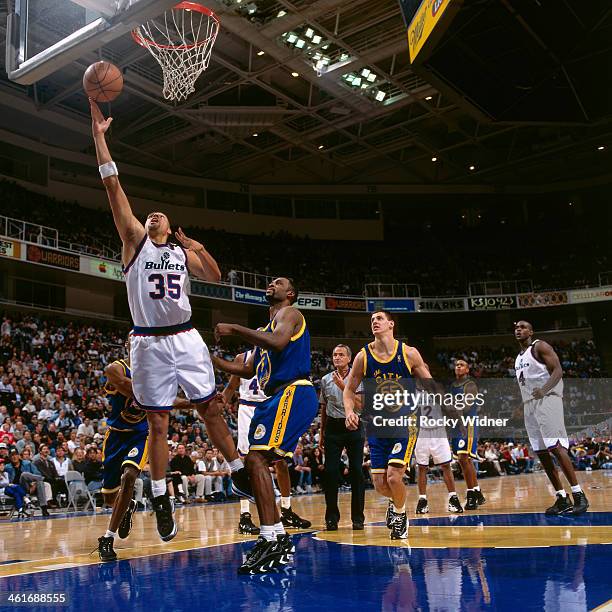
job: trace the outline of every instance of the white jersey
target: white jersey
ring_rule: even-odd
[[[537,360],[533,354],[533,348],[539,340],[535,339],[525,351],[518,354],[515,361],[515,371],[517,379],[524,403],[525,402],[534,400],[532,393],[534,389],[540,388],[546,384],[551,377],[545,364]],[[563,382],[561,379],[548,393],[562,397],[563,391]]]
[[[243,378],[240,380],[239,393],[239,404],[245,405],[246,404],[258,403],[266,399],[266,396],[261,389],[256,374],[252,378],[248,379]],[[244,363],[246,363],[252,354],[252,350],[248,350],[244,356]]]
[[[146,234],[137,249],[132,260],[124,270],[126,281],[129,306],[134,325],[138,327],[165,327],[178,325],[188,322],[191,317],[191,308],[188,295],[190,287],[186,252],[181,246],[169,243],[165,244],[155,244]]]
[[[420,425],[421,429],[436,429],[442,427],[444,430],[444,426],[440,424],[443,422],[443,416],[440,404],[432,402],[425,405],[421,405],[420,410]]]

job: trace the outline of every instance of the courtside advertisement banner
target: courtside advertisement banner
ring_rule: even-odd
[[[21,247],[20,243],[9,240],[1,237],[0,242],[0,256],[15,258],[19,259],[21,255]]]
[[[202,297],[207,297],[213,299],[219,299],[231,301],[233,300],[232,292],[232,288],[225,285],[223,285],[191,280],[191,295]]]
[[[517,298],[513,295],[507,295],[505,296],[481,296],[468,298],[468,304],[469,310],[477,311],[492,310],[500,310],[517,308]]]
[[[365,300],[357,299],[334,297],[325,297],[325,306],[327,310],[361,311],[366,312],[366,304]]]
[[[367,306],[368,312],[376,312],[381,310],[385,310],[391,312],[415,312],[415,299],[406,299],[402,298],[400,299],[367,299]]]
[[[295,306],[300,309],[311,310],[325,310],[325,298],[324,296],[308,294],[300,294],[300,295]]]
[[[528,308],[550,306],[568,304],[568,293],[564,291],[552,291],[548,292],[522,294],[518,296],[518,304],[519,308]]]
[[[234,296],[234,300],[238,302],[258,305],[267,306],[268,304],[266,300],[265,291],[254,289],[233,288]]]
[[[80,258],[79,256],[33,245],[27,245],[27,260],[31,262],[69,270],[79,272],[80,270]]]
[[[121,264],[105,260],[82,257],[81,260],[81,272],[114,280],[123,280],[124,278]]]
[[[463,311],[467,310],[467,302],[465,298],[452,298],[448,299],[419,299],[415,300],[416,310],[418,312],[444,312]]]
[[[612,300],[612,286],[598,288],[573,290],[567,292],[569,296],[569,303],[581,303],[603,301]]]

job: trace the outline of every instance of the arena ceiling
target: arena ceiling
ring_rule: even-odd
[[[384,184],[437,186],[449,192],[475,184],[497,187],[595,184],[610,181],[609,154],[612,142],[609,72],[588,71],[592,59],[609,65],[612,55],[612,6],[606,2],[586,3],[582,0],[466,0],[456,29],[447,39],[469,59],[453,65],[447,60],[440,72],[426,67],[415,74],[409,63],[405,26],[396,0],[209,0],[223,23],[209,69],[199,80],[196,92],[184,103],[172,107],[161,98],[161,71],[150,55],[125,35],[29,87],[9,82],[4,69],[0,78],[0,129],[75,151],[92,152],[88,108],[80,83],[84,69],[101,56],[119,65],[125,72],[125,91],[112,105],[113,123],[112,148],[116,158],[180,174],[255,184]],[[536,83],[517,77],[518,67],[537,66],[535,77],[560,82],[579,110],[564,116],[546,112],[546,101],[538,100],[538,115],[499,113],[502,83],[512,92],[535,88]],[[41,47],[53,42],[66,27],[57,10],[68,0],[46,0],[34,19]],[[499,94],[492,111],[474,103],[469,75],[478,75],[480,93],[494,90]],[[480,29],[473,24],[494,5],[496,17]],[[0,24],[14,0],[0,0]],[[596,112],[590,112],[589,101],[600,97]],[[576,68],[576,56],[585,60]]]

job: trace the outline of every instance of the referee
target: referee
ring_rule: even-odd
[[[349,475],[351,486],[351,517],[354,530],[364,530],[365,485],[362,471],[365,436],[363,426],[354,431],[348,430],[345,425],[345,414],[343,400],[343,390],[350,371],[351,351],[347,345],[339,344],[333,351],[333,364],[336,369],[322,378],[320,398],[321,410],[321,427],[319,444],[325,455],[325,479],[324,483],[326,506],[325,522],[327,531],[337,531],[340,514],[338,503],[338,491],[340,483],[341,456],[344,448],[346,448],[349,461]],[[356,395],[356,408],[361,408],[361,397]]]

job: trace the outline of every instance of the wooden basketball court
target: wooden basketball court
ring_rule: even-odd
[[[154,518],[144,511],[135,514],[133,531],[127,541],[116,540],[119,562],[100,565],[97,554],[97,539],[106,529],[109,513],[100,513],[6,522],[0,525],[0,609],[9,609],[8,595],[19,593],[64,593],[74,610],[101,597],[122,606],[128,604],[135,610],[190,609],[199,604],[224,609],[248,609],[273,605],[274,609],[293,610],[343,608],[377,610],[457,609],[543,609],[589,610],[612,605],[608,567],[612,533],[612,513],[608,504],[612,473],[582,473],[581,482],[592,505],[588,513],[580,517],[546,517],[542,511],[552,502],[552,493],[543,473],[483,480],[482,489],[488,502],[476,512],[452,515],[445,512],[446,492],[442,485],[429,486],[430,514],[415,519],[416,488],[409,487],[410,524],[409,541],[391,541],[383,521],[387,503],[372,490],[367,493],[365,531],[353,532],[350,526],[350,494],[341,494],[342,518],[338,532],[324,532],[324,500],[322,494],[293,498],[296,511],[313,521],[313,529],[295,535],[297,549],[293,565],[282,573],[250,577],[238,576],[235,571],[253,539],[236,532],[239,504],[195,505],[177,509],[179,536],[164,545],[157,536]],[[458,493],[464,497],[462,482]]]

